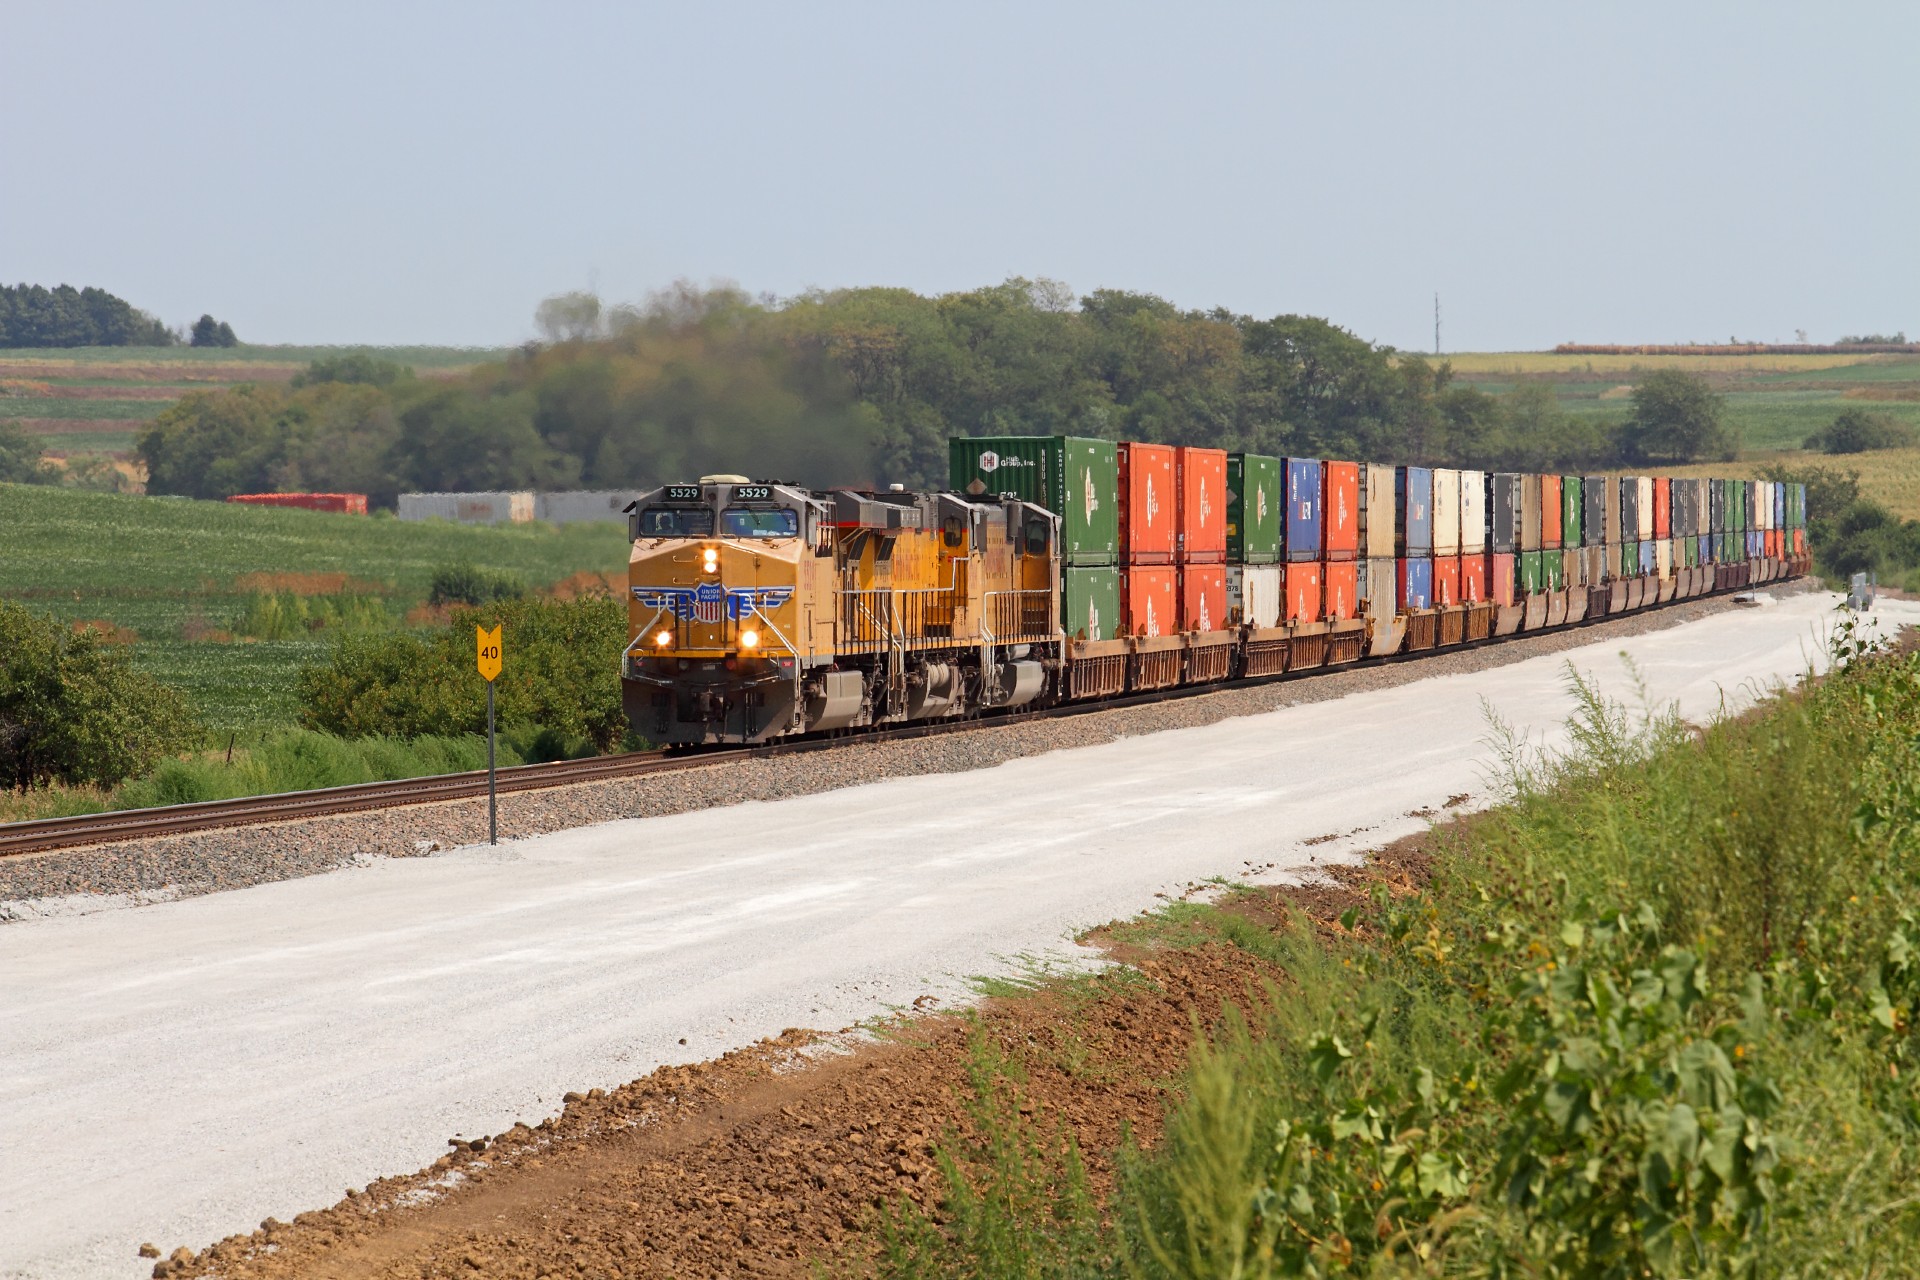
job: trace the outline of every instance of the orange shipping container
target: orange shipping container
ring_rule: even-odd
[[[1121,576],[1122,606],[1124,633],[1131,636],[1154,637],[1175,634],[1178,629],[1178,604],[1177,571],[1172,565],[1150,566],[1124,567]]]
[[[1226,520],[1226,488],[1227,453],[1223,450],[1181,446],[1177,448],[1175,463],[1179,497],[1177,517],[1177,557],[1182,563],[1225,564],[1227,543]]]
[[[1462,556],[1435,557],[1433,573],[1432,602],[1435,607],[1457,606],[1462,600]]]
[[[1227,573],[1225,564],[1182,565],[1179,570],[1179,586],[1180,600],[1179,629],[1183,631],[1209,632],[1224,629],[1227,625]]]
[[[1460,561],[1460,599],[1462,603],[1481,603],[1489,599],[1488,568],[1488,558],[1485,553],[1461,556]]]
[[[228,497],[227,502],[251,505],[284,507],[345,514],[367,514],[367,495],[357,493],[264,493],[235,495]]]
[[[1765,554],[1771,558],[1779,558],[1783,555],[1782,546],[1781,531],[1777,529],[1765,530]]]
[[[1327,620],[1344,620],[1354,618],[1357,610],[1358,563],[1354,560],[1327,562],[1323,567],[1323,587],[1324,613]]]
[[[1489,591],[1491,600],[1502,606],[1512,606],[1516,601],[1516,556],[1510,553],[1498,553],[1491,556]]]
[[[1119,517],[1120,557],[1122,564],[1169,565],[1175,560],[1177,504],[1174,448],[1170,446],[1122,442],[1118,447],[1120,500]]]
[[[1285,564],[1284,571],[1285,620],[1289,622],[1313,622],[1321,619],[1323,599],[1322,568],[1320,562],[1298,562]]]
[[[1653,482],[1654,516],[1654,536],[1656,540],[1665,540],[1671,536],[1671,481],[1664,477],[1656,477]]]
[[[1323,553],[1329,562],[1353,561],[1358,558],[1359,542],[1360,468],[1358,463],[1328,461],[1324,466],[1323,531]]]
[[[1562,477],[1556,474],[1541,476],[1542,498],[1541,514],[1542,526],[1542,546],[1547,549],[1560,549],[1563,541]]]

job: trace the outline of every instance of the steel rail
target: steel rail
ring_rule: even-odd
[[[673,753],[660,750],[502,768],[497,774],[500,792],[520,792],[886,741],[894,741],[1147,706],[1172,700],[1421,660],[1432,656],[1480,649],[1514,640],[1604,625],[1692,601],[1732,596],[1753,588],[1732,588],[1557,626],[1375,657],[1365,655],[1352,662],[1140,692],[1032,709],[992,710],[971,718],[839,731],[834,735],[757,745]],[[0,824],[0,857],[228,827],[257,825],[484,796],[487,792],[486,770],[205,802]]]

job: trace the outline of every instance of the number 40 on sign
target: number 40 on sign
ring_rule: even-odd
[[[490,683],[500,675],[502,667],[501,627],[497,626],[490,631],[476,626],[477,650],[477,668],[480,675]]]

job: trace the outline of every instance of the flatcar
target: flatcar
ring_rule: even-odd
[[[820,490],[733,474],[652,489],[629,506],[629,642],[622,660],[623,707],[635,732],[666,746],[757,743],[1316,669],[1534,632],[1810,572],[1803,486],[1760,481],[1611,475],[1563,476],[1345,462],[1064,437],[996,437],[953,440],[948,490]]]

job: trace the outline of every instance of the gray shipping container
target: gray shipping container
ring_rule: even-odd
[[[398,517],[402,520],[416,521],[437,518],[468,524],[524,523],[535,519],[535,495],[525,491],[480,491],[461,493],[403,493],[398,496]]]

